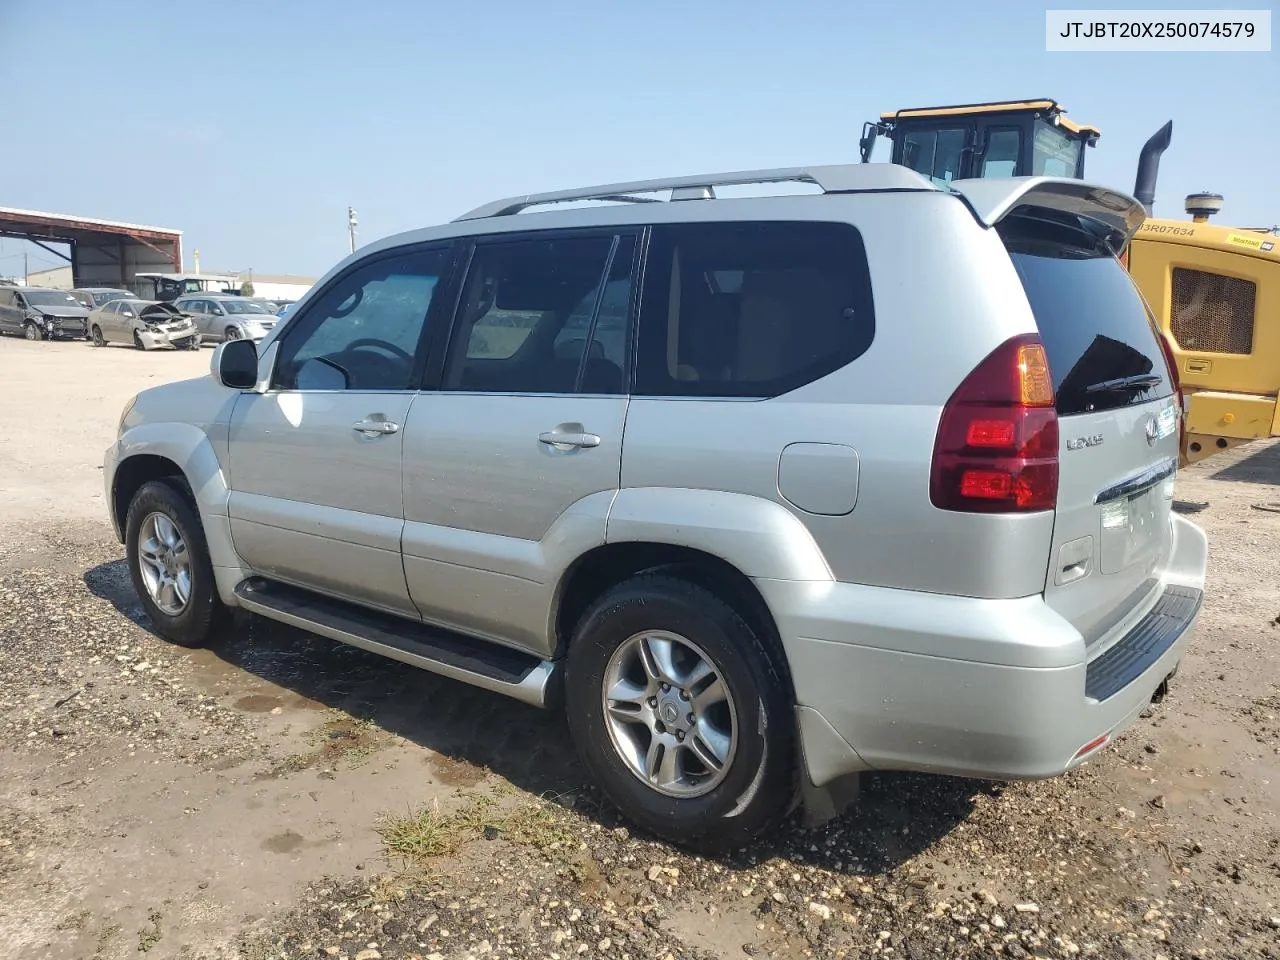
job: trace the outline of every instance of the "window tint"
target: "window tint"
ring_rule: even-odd
[[[1011,177],[1015,175],[1021,148],[1021,136],[1019,130],[1012,128],[990,131],[986,150],[983,161],[982,177]]]
[[[1245,355],[1252,353],[1255,321],[1256,286],[1251,281],[1188,268],[1174,268],[1172,272],[1172,303],[1171,332],[1179,345],[1190,350]]]
[[[866,352],[875,333],[869,273],[861,235],[846,223],[734,222],[655,226],[648,258],[641,312],[636,393],[643,395],[768,397],[781,394],[830,373]]]
[[[1081,228],[1052,225],[1044,221],[1022,223],[1014,216],[1001,223],[1000,231],[1020,277],[1044,343],[1057,397],[1058,413],[1068,415],[1114,409],[1170,395],[1173,390],[1152,317],[1128,273],[1106,249],[1094,245]]]
[[[11,291],[3,289],[0,289],[0,306],[9,306],[13,301],[13,295]]]
[[[281,345],[274,386],[282,389],[406,390],[411,386],[415,360],[433,294],[448,259],[447,248],[410,251],[367,261],[326,290],[291,325]]]
[[[577,391],[581,372],[583,390],[596,393],[619,393],[624,385],[627,310],[634,245],[632,237],[566,235],[547,239],[480,242],[476,247],[464,286],[445,371],[444,389],[453,390],[530,393],[567,393]],[[609,281],[600,295],[607,267]]]

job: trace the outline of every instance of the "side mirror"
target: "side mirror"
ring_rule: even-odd
[[[218,383],[225,387],[240,390],[250,390],[256,387],[258,379],[258,358],[255,344],[249,340],[230,340],[218,345],[211,359],[211,374]]]

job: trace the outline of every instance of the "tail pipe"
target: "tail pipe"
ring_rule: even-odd
[[[1172,121],[1170,120],[1148,139],[1141,151],[1135,181],[1134,196],[1144,207],[1148,216],[1152,215],[1160,158],[1170,144],[1172,132]]]

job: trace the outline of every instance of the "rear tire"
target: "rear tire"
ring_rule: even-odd
[[[91,332],[91,338],[92,342],[95,347],[104,347],[107,345],[105,339],[99,326],[94,325]]]
[[[782,652],[715,593],[663,572],[637,576],[608,590],[592,604],[577,625],[568,652],[564,682],[570,731],[583,762],[612,803],[628,818],[664,840],[701,852],[715,854],[743,847],[784,820],[794,795],[795,769],[792,697]],[[724,705],[714,702],[707,713],[700,705],[719,683],[727,693]],[[657,674],[681,674],[663,688],[649,665],[658,665]],[[700,758],[727,759],[719,767]]]
[[[156,633],[173,643],[186,647],[206,646],[227,618],[228,610],[218,596],[204,531],[199,517],[180,481],[159,480],[145,483],[133,497],[125,521],[127,563],[134,587]],[[181,568],[186,574],[186,587],[157,585],[157,579],[176,584],[180,579],[165,574]],[[166,535],[170,529],[177,535],[171,538]]]

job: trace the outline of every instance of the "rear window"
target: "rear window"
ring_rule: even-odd
[[[1145,304],[1127,272],[1107,249],[1090,243],[1085,232],[1038,223],[1031,226],[1014,222],[1000,229],[1034,314],[1048,359],[1060,415],[1072,415],[1120,408],[1171,395],[1173,388],[1157,333]]]

